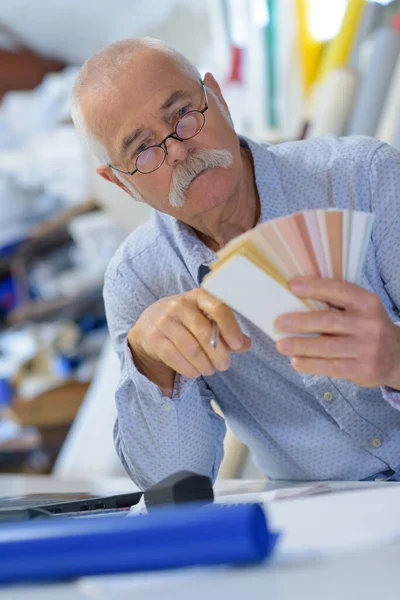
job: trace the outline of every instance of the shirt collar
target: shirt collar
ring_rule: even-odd
[[[280,177],[279,171],[275,163],[275,158],[272,146],[265,144],[261,144],[242,136],[242,138],[250,149],[253,159],[256,185],[259,195],[261,208],[260,223],[284,216],[289,215],[289,208]]]

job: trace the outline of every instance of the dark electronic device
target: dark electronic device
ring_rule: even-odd
[[[182,503],[195,502],[199,502],[208,503],[213,501],[214,497],[213,489],[211,480],[206,476],[196,474],[186,471],[179,471],[167,477],[144,492],[144,499],[147,508],[161,505]]]
[[[110,496],[92,496],[88,494],[51,494],[43,495],[35,494],[12,498],[0,498],[0,521],[22,520],[67,514],[72,515],[78,513],[98,511],[126,510],[138,503],[142,496],[142,491],[124,494],[118,494]],[[208,477],[182,470],[167,477],[144,492],[144,498],[147,507],[190,502],[212,502],[214,498],[212,483]]]

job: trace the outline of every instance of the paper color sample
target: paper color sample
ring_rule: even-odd
[[[331,259],[332,271],[334,279],[342,279],[342,222],[343,224],[342,213],[339,211],[329,211],[325,213],[326,228],[328,239],[329,252]]]
[[[321,240],[327,269],[327,273],[326,277],[333,278],[333,271],[331,258],[329,244],[329,240],[327,226],[325,218],[325,211],[321,210],[316,211],[317,216],[318,224],[320,231]]]
[[[319,273],[318,265],[315,259],[314,255],[310,256],[308,249],[301,235],[296,219],[297,215],[276,220],[276,225],[280,233],[285,239],[293,255],[297,260],[300,266],[302,275],[317,276]]]
[[[347,272],[349,256],[350,240],[351,227],[352,219],[352,211],[344,210],[343,214],[342,245],[342,279],[345,280],[347,279]]]
[[[283,261],[285,266],[285,275],[288,280],[292,278],[301,271],[299,265],[279,231],[275,227],[273,222],[268,222],[259,226],[260,231],[263,236],[270,245],[277,250]]]
[[[273,339],[277,340],[286,335],[274,329],[275,319],[283,313],[316,310],[330,310],[329,305],[312,299],[295,297],[290,290],[290,280],[299,274],[359,283],[373,225],[373,215],[367,212],[333,209],[319,209],[294,214],[263,223],[233,240],[217,253],[217,259],[211,266],[211,273],[204,278],[201,286],[247,318]]]
[[[309,233],[310,239],[318,264],[321,277],[329,277],[328,265],[325,257],[324,248],[322,241],[321,233],[319,228],[319,224],[318,220],[317,211],[305,211],[304,216],[305,222]]]
[[[304,312],[308,310],[303,302],[292,294],[244,256],[236,256],[226,261],[223,269],[212,271],[203,281],[202,287],[248,319],[274,340],[280,339],[287,336],[274,328],[274,320],[284,312]]]
[[[360,212],[354,212],[352,216],[352,223],[349,246],[349,260],[346,280],[353,283],[358,283],[360,279],[362,264],[365,257],[368,241],[372,227],[373,222],[373,218],[371,214]]]

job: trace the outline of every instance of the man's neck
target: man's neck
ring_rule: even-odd
[[[227,201],[222,212],[215,216],[207,215],[198,225],[194,227],[198,236],[206,246],[215,251],[226,245],[230,240],[247,231],[255,226],[259,219],[261,210],[260,206],[260,202],[255,181],[253,163],[250,151],[242,148],[241,153],[243,165],[242,177],[238,188],[234,196]]]

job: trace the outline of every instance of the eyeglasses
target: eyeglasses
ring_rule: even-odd
[[[201,82],[202,88],[204,93],[205,107],[201,110],[191,110],[180,117],[173,132],[167,136],[157,145],[152,145],[140,152],[136,159],[135,166],[136,168],[132,171],[125,171],[113,166],[109,163],[107,166],[121,173],[132,176],[138,171],[143,174],[149,174],[160,168],[164,162],[168,152],[166,141],[171,138],[182,142],[190,139],[194,137],[203,129],[205,122],[205,113],[208,108],[208,101],[206,89],[202,81]]]

